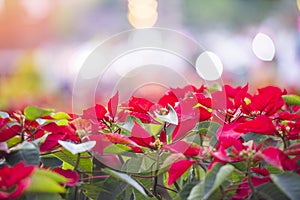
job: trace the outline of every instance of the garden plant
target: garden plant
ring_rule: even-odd
[[[187,85],[182,88],[171,88],[156,102],[133,95],[127,102],[119,102],[118,92],[110,98],[106,105],[98,104],[84,110],[79,115],[30,106],[21,111],[0,112],[0,199],[93,199],[97,200],[122,199],[196,199],[264,199],[269,200],[300,199],[300,97],[278,87],[270,86],[258,89],[255,93],[248,92],[248,85],[236,87],[228,85],[217,87]]]

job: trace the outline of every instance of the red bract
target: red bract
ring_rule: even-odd
[[[277,148],[273,147],[268,147],[262,151],[263,159],[270,164],[283,170],[292,170],[296,169],[296,163],[285,154],[284,152]]]
[[[131,135],[129,138],[133,141],[140,146],[145,147],[152,149],[158,149],[162,144],[166,142],[166,136],[165,132],[162,132],[157,139],[147,131],[143,128],[137,123],[135,122],[133,127],[131,131]],[[138,153],[139,152],[135,151],[139,149],[133,149],[134,151]]]
[[[247,110],[251,115],[251,113],[262,114],[270,116],[276,113],[284,104],[285,103],[282,97],[282,95],[286,93],[282,91],[277,87],[271,86],[267,86],[267,87],[260,89],[258,89],[258,94],[253,96],[250,100],[251,102],[248,106]]]
[[[60,126],[53,122],[51,122],[41,127],[41,131],[42,129],[44,132],[40,131],[36,134],[36,138],[42,137],[45,134],[45,131],[50,133],[47,137],[44,143],[41,144],[40,149],[43,152],[51,151],[52,150],[58,146],[58,140],[64,140],[62,141],[70,140],[76,143],[80,142],[80,139],[77,135],[76,137],[76,132],[75,127],[70,125],[68,126]]]
[[[9,118],[0,118],[0,130],[10,121]]]
[[[168,173],[169,173],[168,184],[169,185],[173,184],[189,167],[191,167],[192,164],[196,162],[192,160],[181,160],[176,162],[171,165],[169,170]]]
[[[284,153],[287,155],[293,155],[300,156],[300,143],[296,143],[289,146],[289,147],[284,150]]]
[[[0,130],[0,142],[4,142],[9,139],[19,134],[20,134],[22,128],[20,127],[22,126],[16,125],[12,125],[14,126],[3,128],[5,129]]]
[[[238,125],[234,128],[235,131],[245,133],[252,132],[256,133],[269,135],[273,135],[276,133],[276,129],[271,119],[268,117],[264,115],[260,115],[254,119],[247,121]]]
[[[103,119],[105,115],[107,112],[106,108],[103,106],[99,104],[97,104],[93,107],[91,107],[83,111],[83,113],[82,118],[87,119],[94,123],[98,123],[99,121],[99,120]]]
[[[70,170],[71,169],[66,170],[59,168],[54,168],[53,171],[63,176],[68,179],[68,182],[64,183],[68,186],[75,186],[77,183],[79,179],[78,173],[76,171]]]
[[[108,110],[110,114],[112,117],[113,119],[116,116],[117,110],[119,99],[119,94],[118,92],[111,98],[110,99],[108,103]]]
[[[175,128],[172,134],[172,141],[175,142],[180,140],[184,138],[195,126],[198,121],[196,118],[191,118],[187,119],[184,120],[178,122],[180,123],[175,127]]]
[[[132,140],[127,137],[127,136],[116,133],[107,133],[105,134],[104,134],[107,139],[112,143],[120,144],[129,145],[133,145],[137,146],[136,145]]]
[[[12,199],[20,197],[25,190],[30,184],[30,176],[34,171],[35,170],[35,166],[24,166],[24,162],[20,162],[20,163],[12,167],[5,166],[1,168],[0,169],[0,199]]]
[[[183,141],[180,141],[173,143],[169,145],[164,145],[162,148],[169,151],[173,153],[183,153],[185,156],[190,157],[198,156],[202,150],[203,149],[199,146],[196,146]]]
[[[206,88],[206,86],[202,85],[198,90],[195,86],[191,85],[188,85],[183,88],[171,88],[158,102],[158,104],[166,108],[170,105],[173,107],[175,106],[175,103],[186,98],[191,96],[192,95],[203,93]]]
[[[234,144],[242,135],[242,133],[241,132],[237,132],[233,129],[239,124],[235,123],[231,123],[233,124],[225,124],[221,127],[218,130],[216,134],[217,138],[219,142],[218,145],[222,145],[225,148],[227,148]]]
[[[155,104],[152,102],[146,99],[142,98],[131,97],[131,98],[128,103],[130,113],[129,114],[140,119],[142,122],[146,123],[150,123],[152,120],[151,116],[149,114],[150,110]]]
[[[224,88],[226,94],[227,102],[227,109],[229,109],[234,110],[239,108],[240,106],[245,105],[245,98],[250,98],[250,95],[247,93],[248,89],[248,84],[243,87],[238,87],[234,88],[229,85],[225,85]]]

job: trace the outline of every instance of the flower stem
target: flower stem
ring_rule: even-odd
[[[256,195],[254,185],[252,184],[251,177],[251,169],[250,171],[251,165],[251,159],[249,159],[247,165],[247,178],[249,186],[251,191],[251,196],[255,199],[253,200],[258,200],[257,196]]]

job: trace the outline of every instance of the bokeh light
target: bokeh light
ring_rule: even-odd
[[[198,74],[205,80],[209,81],[213,81],[218,79],[221,77],[223,70],[223,66],[222,62],[218,56],[214,53],[209,51],[204,51],[204,52],[200,54],[196,61],[196,69]]]
[[[128,0],[128,20],[133,27],[138,28],[148,28],[153,26],[156,22],[158,18],[157,5],[158,7],[157,1],[155,0]]]
[[[275,46],[273,40],[267,35],[263,33],[258,33],[254,38],[252,44],[252,49],[254,53],[257,57],[263,61],[272,61],[275,55]]]

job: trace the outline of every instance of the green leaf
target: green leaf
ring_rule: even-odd
[[[170,112],[166,115],[161,115],[155,112],[155,116],[159,119],[165,122],[167,122],[171,124],[178,125],[178,117],[176,112],[172,106],[170,105],[168,105],[169,111]]]
[[[67,113],[63,112],[56,112],[58,113],[54,113],[52,116],[54,119],[59,120],[66,119],[70,119],[70,117]]]
[[[216,122],[210,121],[201,121],[203,122],[198,122],[194,128],[193,131],[195,132],[199,132],[204,134],[208,134],[208,136],[212,136],[215,135],[220,126],[220,124]]]
[[[228,164],[223,166],[221,164],[217,163],[213,165],[213,167],[207,174],[204,181],[202,181],[199,183],[192,189],[188,199],[196,200],[197,199],[219,199],[221,195],[221,191],[219,190],[219,186],[226,180],[233,171],[234,167]]]
[[[299,188],[300,180],[300,175],[296,174],[298,173],[289,172],[285,172],[281,174],[271,174],[270,176],[275,185],[287,196],[291,199],[293,200],[297,200],[300,199],[300,192]]]
[[[198,183],[196,182],[190,182],[192,183],[188,183],[183,186],[185,187],[183,187],[178,195],[180,196],[180,199],[188,199],[188,198],[193,187],[196,187],[194,186]]]
[[[295,94],[292,94],[288,95],[282,95],[282,97],[287,105],[300,105],[300,96],[294,95]]]
[[[193,187],[187,199],[190,200],[198,200],[203,199],[204,191],[204,181],[201,181],[201,182],[197,184],[197,185]]]
[[[32,121],[38,118],[48,115],[54,111],[50,109],[44,109],[33,106],[27,106],[24,110],[24,114],[26,118],[27,119]]]
[[[62,120],[57,120],[55,123],[60,126],[67,126],[69,123],[70,122],[66,119],[60,119]]]
[[[104,181],[98,181],[100,182],[95,182],[91,184],[92,183],[86,183],[81,185],[80,188],[84,190],[84,194],[91,199],[97,199],[98,196],[100,191],[105,191],[103,187],[104,183]]]
[[[40,169],[36,170],[35,170],[33,174],[31,176],[31,183],[27,189],[26,188],[26,192],[31,193],[63,193],[65,192],[65,188],[60,184],[67,182],[67,179],[64,177],[58,174],[51,171]]]
[[[257,187],[256,188],[256,195],[257,195],[259,199],[270,200],[289,200],[289,198],[273,183],[265,183],[267,184],[263,184]]]
[[[235,168],[231,165],[228,164],[223,166],[218,170],[219,167],[213,167],[213,169],[209,172],[208,173],[206,178],[205,179],[205,188],[204,199],[208,199],[218,188],[228,177],[233,171],[234,169]],[[211,173],[211,175],[208,174]]]
[[[71,142],[69,142],[58,140],[58,143],[74,155],[80,153],[90,150],[96,145],[96,141],[88,141],[83,143],[77,144],[75,144]]]
[[[110,177],[105,180],[105,181],[102,188],[101,189],[99,194],[98,195],[97,200],[104,200],[102,199],[109,200],[115,200],[125,189],[128,185],[128,184],[113,177]]]
[[[104,153],[109,154],[121,154],[125,152],[131,151],[132,149],[125,145],[121,144],[113,144],[108,146],[104,149]]]
[[[57,167],[61,167],[63,163],[61,160],[55,157],[42,157],[41,160],[43,164],[44,167],[50,167],[52,169]]]
[[[128,183],[130,185],[140,192],[142,194],[145,196],[147,196],[147,195],[143,187],[136,181],[128,175],[123,173],[121,173],[111,170],[107,168],[102,171],[120,180],[121,181]]]
[[[63,199],[59,194],[53,193],[35,193],[33,194],[28,194],[24,195],[19,199],[17,200],[63,200]]]
[[[22,161],[24,161],[25,164],[30,165],[34,165],[39,166],[40,162],[40,152],[38,148],[34,143],[30,143],[25,141],[26,142],[24,142],[16,147],[10,149],[12,153],[11,153],[7,156],[6,157],[6,162],[11,165],[14,165]]]
[[[131,132],[132,129],[134,125],[134,121],[135,122],[142,126],[143,128],[144,126],[144,125],[141,121],[141,120],[133,116],[127,116],[126,119],[126,123],[125,121],[124,125],[121,126],[122,128],[130,132]]]
[[[8,148],[10,148],[22,142],[21,137],[19,136],[15,136],[13,137],[6,141],[6,142],[8,146]]]
[[[243,133],[242,137],[246,142],[251,140],[255,141],[256,144],[259,144],[268,138],[269,138],[268,136],[261,134],[257,134],[252,132],[248,132],[250,133],[244,134]]]
[[[92,171],[93,166],[92,162],[92,158],[90,158],[90,154],[86,152],[84,152],[79,155],[81,156],[80,161],[78,166],[78,170],[82,171],[86,171],[88,172]],[[58,158],[62,161],[67,163],[72,166],[75,166],[77,159],[77,155],[73,155],[73,154],[66,150],[62,150],[62,151],[54,153],[53,155]]]

